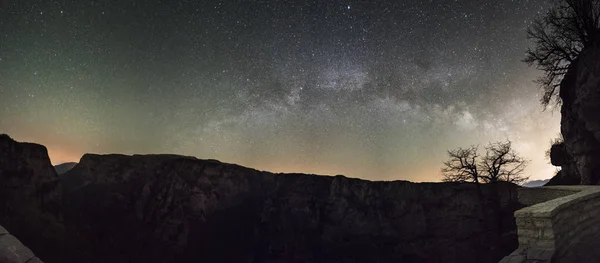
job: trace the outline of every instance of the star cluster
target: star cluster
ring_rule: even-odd
[[[550,3],[542,0],[336,1],[137,1],[8,1],[0,2],[0,129],[19,140],[34,141],[47,145],[53,162],[77,161],[83,153],[175,153],[232,162],[264,170],[344,175],[374,180],[436,181],[447,149],[510,139],[521,154],[532,161],[527,173],[534,179],[551,177],[554,168],[547,163],[543,153],[559,130],[559,114],[550,109],[544,112],[539,103],[539,90],[533,81],[540,73],[521,62],[528,45],[525,30],[534,18],[546,10]]]

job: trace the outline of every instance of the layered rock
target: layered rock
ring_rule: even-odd
[[[470,184],[390,182],[373,182],[339,176],[334,177],[298,174],[274,174],[216,161],[169,155],[126,156],[122,155],[96,155],[86,154],[79,164],[62,177],[65,205],[65,219],[71,226],[82,231],[91,262],[212,262],[495,262],[517,247],[512,213],[516,208],[516,185],[499,184],[502,211],[492,211],[487,201],[478,199],[477,188]],[[484,196],[490,196],[492,188],[484,187]]]
[[[61,252],[57,246],[63,242],[65,232],[60,220],[60,199],[61,195],[58,177],[51,164],[46,148],[41,145],[30,143],[18,143],[6,135],[0,135],[0,224],[8,229],[28,246],[41,255],[51,257]]]
[[[572,68],[568,71],[560,85],[560,97],[562,101],[561,116],[561,130],[564,140],[566,151],[572,157],[575,164],[575,169],[570,168],[568,173],[573,173],[577,172],[581,178],[581,184],[600,184],[600,70],[600,47],[591,47],[585,49],[581,52],[579,57],[573,64]]]

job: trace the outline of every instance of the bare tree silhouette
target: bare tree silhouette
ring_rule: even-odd
[[[517,184],[521,184],[527,181],[528,177],[523,175],[524,170],[527,166],[529,161],[520,156],[512,149],[510,141],[491,143],[485,147],[486,156],[479,156],[477,146],[471,146],[468,148],[461,148],[447,151],[450,159],[444,163],[442,170],[443,177],[442,181],[447,182],[461,182],[488,183],[495,183],[501,181],[509,182]]]
[[[442,180],[446,182],[471,182],[480,183],[480,177],[478,171],[477,163],[478,153],[478,146],[471,146],[465,149],[461,148],[453,150],[449,150],[448,153],[450,160],[444,162],[444,166],[442,169],[442,173],[444,177]]]

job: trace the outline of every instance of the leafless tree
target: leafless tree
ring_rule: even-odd
[[[523,175],[524,170],[530,162],[517,154],[511,147],[511,141],[501,142],[491,143],[485,147],[486,156],[479,156],[477,146],[472,146],[466,149],[460,148],[448,151],[450,160],[446,161],[442,169],[443,181],[449,182],[495,183],[501,181],[509,182],[517,184],[521,184],[527,181],[528,177]]]
[[[511,141],[504,142],[491,143],[485,147],[486,153],[485,157],[483,157],[480,164],[483,169],[481,177],[485,183],[494,183],[500,181],[510,182],[517,184],[521,184],[527,181],[529,177],[523,175],[524,170],[528,164],[530,162],[517,154],[511,147]]]
[[[543,89],[543,95],[541,99],[542,105],[547,106],[553,99],[557,103],[561,102],[558,96],[558,89],[564,74],[568,71],[585,47],[596,45],[600,44],[600,0],[555,0],[555,5],[543,16],[535,19],[527,31],[528,38],[533,41],[533,47],[528,49],[524,61],[530,65],[534,65],[545,73],[537,81]]]
[[[479,175],[477,166],[478,150],[478,146],[472,146],[466,149],[460,148],[453,150],[449,150],[448,153],[450,160],[444,162],[444,166],[442,169],[442,173],[444,177],[441,181],[448,182],[474,182],[479,183]]]

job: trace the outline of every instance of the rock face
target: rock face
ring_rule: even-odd
[[[517,247],[514,218],[512,214],[518,207],[515,184],[484,185],[479,188],[472,184],[444,183],[374,182],[337,176],[333,177],[298,174],[274,174],[216,161],[171,155],[85,155],[73,169],[58,177],[50,164],[44,146],[18,143],[4,135],[0,140],[0,186],[2,191],[0,223],[46,262],[270,262],[484,262],[496,262]]]
[[[58,177],[51,164],[45,147],[37,144],[16,142],[8,136],[3,134],[0,139],[0,224],[8,229],[29,247],[41,255],[57,254],[58,250],[57,245],[64,242],[58,240],[64,237],[64,230],[60,222],[60,202],[61,192]]]
[[[516,208],[516,185],[501,183],[502,213],[495,213],[479,202],[476,188],[470,184],[390,182],[373,182],[339,176],[333,177],[297,174],[273,174],[211,160],[200,160],[188,157],[165,155],[128,156],[118,155],[87,155],[83,157],[78,165],[63,176],[65,208],[65,220],[73,227],[81,229],[91,255],[88,259],[93,262],[196,262],[200,259],[204,262],[495,262],[517,247],[512,213]],[[490,187],[483,189],[486,196],[492,192]],[[499,215],[502,221],[494,220]]]
[[[20,199],[29,202],[36,207],[41,209],[50,207],[60,202],[60,189],[57,187],[59,182],[58,177],[51,165],[46,148],[41,145],[30,143],[18,143],[11,139],[8,135],[2,134],[0,137],[0,170],[1,189],[2,197]],[[3,205],[8,205],[5,201]]]
[[[563,170],[559,170],[544,186],[548,186],[567,185],[579,185],[581,181],[579,177],[573,177],[569,175],[565,176],[562,175],[563,171],[565,171],[564,167]]]
[[[564,142],[553,144],[550,150],[550,156],[551,164],[556,166],[560,166],[561,170],[557,172],[555,176],[545,185],[551,186],[552,185],[577,185],[581,183],[581,177],[579,176],[579,172],[572,156],[568,152]]]
[[[5,263],[43,263],[39,258],[35,257],[34,253],[28,248],[23,245],[17,238],[13,236],[4,228],[0,225],[0,262]]]
[[[600,65],[600,47],[591,47],[583,50],[580,55],[577,61],[573,62],[573,67],[565,76],[560,86],[560,97],[562,101],[561,116],[561,129],[567,154],[572,157],[575,167],[562,170],[569,173],[578,173],[581,178],[581,184],[600,184],[600,117]]]

